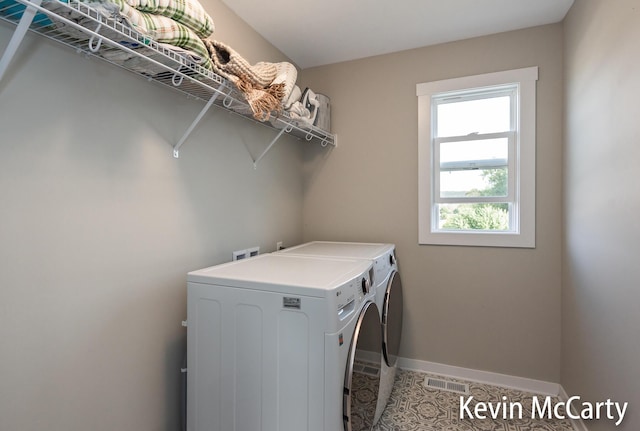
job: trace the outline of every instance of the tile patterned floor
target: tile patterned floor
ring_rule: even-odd
[[[460,394],[427,388],[423,384],[426,374],[405,370],[398,370],[393,390],[388,404],[374,431],[574,431],[570,420],[561,420],[531,419],[532,400],[534,394],[482,384],[469,382],[470,394],[474,397],[474,401],[482,401],[495,403],[503,401],[505,395],[507,402],[520,402],[523,407],[523,419],[479,419],[459,418],[460,404]],[[432,376],[444,380],[461,382],[463,381],[437,376]]]

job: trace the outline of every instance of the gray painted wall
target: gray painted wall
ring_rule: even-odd
[[[627,417],[618,430],[637,430],[640,426],[640,336],[640,267],[637,262],[640,252],[638,165],[640,158],[640,126],[638,122],[638,102],[640,98],[640,52],[637,45],[640,35],[640,8],[637,1],[579,0],[574,4],[565,22],[566,82],[566,145],[564,161],[565,211],[564,229],[565,233],[562,308],[562,383],[568,393],[581,395],[590,401],[630,401]],[[609,420],[588,422],[589,430],[596,431],[616,428]]]
[[[638,8],[633,0],[575,2],[566,23],[507,33],[306,70],[302,80],[332,99],[333,129],[339,136],[339,148],[330,150],[284,138],[254,172],[248,150],[258,154],[274,133],[217,110],[210,113],[184,146],[179,160],[172,159],[171,148],[203,105],[35,36],[29,36],[0,87],[0,336],[0,428],[10,430],[174,430],[178,428],[180,368],[186,339],[179,322],[186,316],[186,271],[228,260],[232,250],[257,245],[269,252],[280,239],[288,244],[315,239],[397,242],[405,290],[404,357],[563,383],[568,392],[596,401],[612,398],[633,403],[621,430],[638,428],[640,342],[638,338],[638,230],[633,228],[640,203],[635,189],[639,131],[634,115],[638,98]],[[537,249],[529,250],[417,246],[417,107],[415,83],[533,65],[538,65]],[[217,22],[216,38],[230,44],[251,61],[285,59],[217,0],[203,2]],[[0,46],[6,46],[13,27],[0,23]],[[608,422],[591,422],[590,430],[611,429]],[[563,111],[567,144],[562,152]]]
[[[304,195],[304,240],[320,239],[395,242],[397,247],[405,293],[405,318],[401,356],[416,359],[555,382],[560,379],[561,185],[563,75],[562,24],[556,24],[304,70],[304,80],[319,92],[330,95],[332,102],[332,129],[338,136],[338,147],[329,153],[308,154]],[[537,86],[537,249],[418,246],[417,169],[417,83],[524,67],[539,66],[539,80]]]
[[[41,37],[29,35],[0,87],[0,393],[0,429],[8,431],[179,430],[181,366],[186,345],[186,329],[180,326],[186,315],[186,272],[231,259],[231,251],[257,245],[265,252],[274,250],[276,241],[295,243],[302,239],[302,151],[308,144],[284,137],[254,170],[248,150],[257,156],[276,132],[216,109],[210,112],[183,147],[178,161],[172,157],[172,148],[204,104],[155,85],[111,65],[87,58]],[[260,60],[279,61],[284,57],[217,2],[208,3],[218,27],[217,38],[231,45],[253,62]],[[14,27],[1,23],[0,47],[5,48]]]

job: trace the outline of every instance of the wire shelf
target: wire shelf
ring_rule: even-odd
[[[17,35],[21,27],[28,26],[29,30],[68,46],[80,53],[101,59],[143,77],[148,80],[208,103],[190,129],[174,148],[174,155],[178,158],[178,149],[187,138],[191,130],[210,106],[218,107],[279,131],[278,137],[269,145],[269,149],[282,134],[286,133],[307,141],[317,140],[324,146],[329,145],[336,146],[336,136],[315,126],[302,123],[291,118],[287,112],[273,113],[267,121],[262,122],[254,119],[248,104],[242,94],[229,82],[212,71],[201,66],[187,53],[157,42],[134,30],[118,20],[106,17],[89,5],[75,0],[25,0],[0,0],[0,19],[18,25],[13,38],[18,39],[11,50],[12,40],[0,61],[0,80],[23,35]],[[254,163],[262,157],[264,153]]]

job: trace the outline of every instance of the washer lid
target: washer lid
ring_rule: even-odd
[[[245,259],[190,272],[187,277],[187,281],[207,284],[270,291],[320,297],[326,297],[328,292],[338,288],[368,272],[372,265],[370,261],[358,259],[332,259],[324,258],[320,259],[306,256],[291,256],[280,254],[265,254],[256,257]]]
[[[318,256],[357,258],[370,259],[375,259],[395,249],[395,244],[371,243],[339,242],[315,241],[303,244],[282,250],[277,253]]]

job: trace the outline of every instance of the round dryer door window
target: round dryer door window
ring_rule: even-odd
[[[381,341],[380,320],[378,308],[373,302],[368,302],[362,310],[355,328],[349,351],[345,376],[345,386],[343,402],[344,426],[345,431],[368,431],[372,428],[376,409],[380,386],[380,372],[382,357],[380,349]]]
[[[389,367],[394,367],[396,364],[400,346],[403,316],[403,304],[402,285],[400,276],[398,272],[394,271],[390,277],[385,294],[382,319],[383,339],[383,352],[386,363]]]

